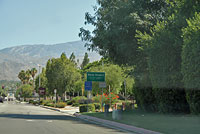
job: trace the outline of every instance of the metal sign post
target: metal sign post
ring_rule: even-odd
[[[88,101],[87,102],[87,113],[88,111],[88,105],[90,97],[90,93],[92,89],[92,82],[90,81],[86,81],[85,84],[85,90],[88,91],[87,94]]]

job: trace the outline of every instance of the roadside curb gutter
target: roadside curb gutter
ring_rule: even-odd
[[[112,121],[102,119],[98,118],[85,115],[80,115],[82,114],[75,113],[74,115],[78,118],[84,120],[92,121],[103,124],[107,126],[110,126],[124,130],[133,132],[139,134],[163,134],[161,133],[149,130],[146,129],[133,126],[120,123]]]
[[[40,107],[52,110],[57,111],[61,112],[60,111],[59,109],[58,109],[45,106],[40,105]]]
[[[52,110],[57,111],[63,113],[70,114],[68,115],[74,116],[74,113],[76,113],[70,110],[64,110],[50,107],[46,106],[40,105],[40,107]]]

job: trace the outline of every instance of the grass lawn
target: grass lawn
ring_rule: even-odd
[[[166,134],[200,134],[200,116],[196,115],[176,114],[178,115],[170,114],[165,114],[153,113],[149,113],[137,110],[133,110],[135,111],[124,111],[122,114],[122,119],[120,120],[116,120],[114,121],[118,122],[135,126],[159,132]],[[101,118],[109,120],[112,120],[112,113],[109,113],[107,117],[104,117],[104,113],[84,113],[82,114],[87,115]]]

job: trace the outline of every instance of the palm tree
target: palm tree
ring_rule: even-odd
[[[31,75],[33,79],[33,88],[35,84],[34,79],[35,81],[35,76],[37,73],[37,69],[36,68],[32,68],[31,71]]]
[[[25,84],[26,76],[26,74],[24,70],[21,70],[18,75],[18,78],[21,80],[22,84]]]
[[[25,72],[26,82],[28,85],[30,83],[31,75],[31,70],[29,69]]]

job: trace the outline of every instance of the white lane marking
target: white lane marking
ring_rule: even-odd
[[[25,120],[28,122],[33,122],[33,120]]]
[[[50,120],[46,122],[51,123],[54,121]]]

